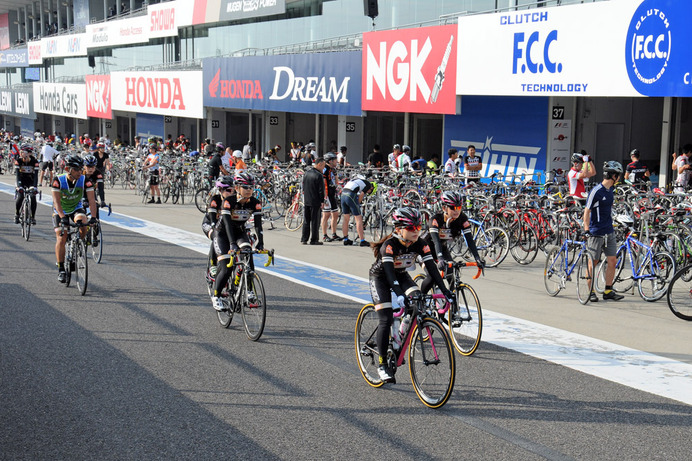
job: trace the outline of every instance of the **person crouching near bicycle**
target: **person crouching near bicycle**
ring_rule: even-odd
[[[214,232],[221,216],[222,205],[225,199],[229,198],[235,191],[233,188],[233,177],[229,175],[223,175],[215,183],[216,189],[220,192],[211,196],[202,222],[202,231],[211,241],[208,257],[210,262],[210,277],[215,280],[217,273],[217,255],[214,246]]]
[[[94,194],[94,186],[92,182],[87,180],[83,174],[84,163],[81,157],[73,154],[67,157],[65,164],[67,173],[54,177],[52,185],[53,211],[53,223],[56,236],[55,254],[59,273],[58,278],[59,283],[65,283],[66,275],[64,264],[65,254],[65,245],[69,234],[62,228],[68,226],[70,221],[87,223],[87,218],[83,203],[84,196],[86,197],[92,217],[88,222],[95,225],[97,210]],[[86,226],[79,230],[83,239],[86,234]]]
[[[426,268],[436,284],[447,299],[451,301],[453,296],[444,283],[436,267],[430,245],[426,241],[419,238],[422,226],[421,214],[417,209],[405,207],[395,210],[392,216],[394,231],[372,246],[376,260],[369,270],[369,284],[374,306],[378,314],[379,322],[376,339],[379,356],[378,374],[384,382],[393,382],[393,373],[387,368],[386,360],[390,331],[393,321],[392,290],[399,306],[405,306],[406,297],[420,292],[406,269],[414,266],[418,255],[422,258]]]
[[[603,296],[603,300],[620,300],[625,297],[615,292],[612,287],[616,268],[616,256],[618,248],[613,227],[612,212],[612,207],[614,199],[613,188],[623,171],[622,165],[616,161],[604,162],[602,183],[593,188],[588,196],[583,215],[583,224],[585,231],[589,233],[587,246],[592,255],[595,268],[600,260],[601,252],[605,253],[607,263],[605,277],[605,288]],[[598,298],[593,290],[590,295],[590,302],[597,302]],[[591,268],[592,274],[595,269]]]
[[[31,225],[36,224],[35,215],[37,204],[35,194],[38,186],[39,166],[39,162],[33,155],[34,148],[28,144],[23,144],[20,150],[20,154],[14,162],[16,179],[16,211],[14,220],[15,224],[19,224],[19,214],[24,198],[25,191],[30,194],[31,206]]]
[[[463,235],[469,249],[479,268],[483,268],[485,263],[479,255],[472,232],[472,227],[466,215],[461,211],[464,200],[463,196],[457,191],[446,191],[440,199],[443,212],[432,216],[429,232],[431,242],[432,241],[437,259],[437,268],[446,275],[448,267],[453,260],[446,243]],[[428,271],[428,275],[421,285],[421,291],[427,294],[432,287],[433,279]]]
[[[257,251],[264,248],[262,225],[262,206],[260,201],[253,196],[255,179],[251,173],[242,170],[234,176],[233,181],[235,185],[235,194],[230,194],[224,200],[221,206],[221,218],[215,230],[214,237],[214,246],[217,256],[217,275],[214,286],[214,294],[211,299],[213,307],[219,312],[225,308],[219,296],[231,276],[232,268],[227,267],[231,258],[231,254],[239,250],[250,253],[250,269],[255,270],[251,252],[252,246],[245,226],[251,215],[254,217],[254,226],[258,238],[256,246]]]

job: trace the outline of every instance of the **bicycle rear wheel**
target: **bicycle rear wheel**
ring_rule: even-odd
[[[409,370],[414,390],[422,402],[430,408],[438,408],[444,405],[451,395],[455,379],[455,365],[453,347],[447,334],[441,323],[427,316],[412,332],[413,336],[409,349]],[[422,334],[417,333],[420,328]]]
[[[669,285],[667,292],[667,299],[668,307],[675,316],[686,321],[692,321],[692,265],[688,265],[677,272],[674,276]]]
[[[637,280],[639,294],[645,301],[652,302],[659,300],[666,294],[666,289],[675,272],[675,263],[673,257],[669,254],[665,252],[660,252],[653,255],[652,260],[644,260],[645,267],[642,272],[643,277]]]
[[[224,310],[220,311],[216,311],[218,322],[225,328],[229,328],[231,324],[234,314],[235,307],[231,294],[227,297],[222,297],[221,299],[224,306]]]
[[[455,308],[447,313],[447,321],[449,328],[451,338],[455,348],[461,355],[468,356],[473,354],[478,347],[481,339],[482,331],[482,315],[481,304],[475,291],[471,286],[461,282],[457,287],[456,292],[456,298],[457,302]]]
[[[66,273],[65,284],[66,288],[70,286],[72,275],[72,266],[74,263],[72,245],[74,244],[68,240],[66,244],[65,250],[65,254],[64,269]]]
[[[98,264],[101,262],[102,258],[103,249],[102,230],[100,223],[91,226],[89,231],[91,234],[90,241],[91,239],[91,251],[93,260]]]
[[[286,211],[284,218],[284,223],[286,228],[291,232],[296,231],[302,227],[304,218],[303,214],[303,203],[297,201],[292,203],[290,207]]]
[[[549,251],[546,261],[544,271],[544,283],[547,293],[551,296],[556,296],[561,291],[563,280],[565,276],[565,268],[566,266],[565,255],[561,248],[554,248]]]
[[[376,340],[376,336],[379,323],[379,318],[373,304],[366,304],[361,310],[357,318],[355,330],[355,350],[359,369],[366,382],[373,387],[381,387],[384,383],[379,377],[378,371],[379,365],[379,354],[377,350]]]
[[[577,277],[577,295],[580,303],[584,305],[588,303],[593,287],[592,279],[593,280],[592,275],[595,269],[594,267],[592,258],[588,250],[584,248],[576,267]]]
[[[259,275],[255,273],[250,273],[247,277],[246,299],[242,303],[241,313],[246,334],[248,338],[253,341],[257,341],[262,335],[266,319],[266,299],[264,287]]]
[[[513,238],[514,245],[511,247],[510,252],[515,261],[523,265],[529,265],[535,258],[538,251],[538,242],[535,230],[531,227],[525,224],[523,224],[515,228]]]
[[[484,232],[479,232],[476,238],[476,244],[479,254],[486,262],[486,267],[497,267],[506,257],[509,252],[510,244],[510,240],[508,235],[503,229],[496,227],[487,228]]]
[[[74,244],[75,276],[76,285],[79,290],[81,295],[84,296],[87,290],[88,278],[88,258],[85,244],[82,239],[77,239]]]
[[[200,188],[195,194],[194,198],[194,202],[197,208],[200,212],[205,213],[207,206],[206,199],[209,193],[209,188]]]

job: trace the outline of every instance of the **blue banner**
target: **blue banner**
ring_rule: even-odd
[[[136,117],[136,126],[137,136],[147,138],[155,136],[155,137],[164,138],[164,116],[161,115],[138,113]]]
[[[445,115],[444,147],[444,162],[447,157],[447,150],[452,147],[457,149],[462,162],[469,144],[476,147],[476,155],[482,158],[481,176],[486,177],[498,172],[502,174],[524,174],[528,177],[536,173],[545,171],[546,162],[548,119],[549,110],[547,97],[509,97],[463,96],[461,103],[462,115]]]
[[[208,58],[203,60],[204,90],[204,106],[212,107],[339,115],[361,116],[361,52],[339,52],[337,53],[317,53],[301,55],[288,55],[234,58]]]
[[[8,50],[0,51],[0,68],[5,68],[28,67],[28,51],[25,47],[24,49]]]

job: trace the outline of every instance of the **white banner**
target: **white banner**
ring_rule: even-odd
[[[86,40],[87,34],[82,33],[62,36],[58,36],[41,39],[41,50],[40,59],[77,56],[86,56],[87,52]],[[32,63],[30,55],[30,64]]]
[[[35,113],[43,113],[83,119],[87,119],[86,86],[83,84],[41,83],[33,83],[34,107]]]
[[[562,95],[585,96],[642,96],[633,87],[628,76],[625,47],[628,30],[634,14],[641,1],[613,0],[607,2],[536,9],[512,12],[458,17],[457,95],[537,95],[549,96]]]
[[[159,72],[151,71],[149,72],[111,72],[111,79],[112,109],[116,110],[194,118],[204,118],[203,101],[203,76],[202,71]]]
[[[38,64],[38,65],[42,64],[42,46],[41,41],[32,41],[27,43],[28,55],[28,59],[29,65],[34,65]]]
[[[148,23],[147,23],[149,38],[154,38],[172,36],[178,35],[178,28],[181,27],[192,25],[194,2],[187,0],[183,1],[177,0],[173,1],[150,5],[148,7]]]
[[[87,25],[86,30],[88,48],[108,47],[146,42],[149,40],[148,27],[148,16],[139,16],[122,20],[108,21],[100,23]]]

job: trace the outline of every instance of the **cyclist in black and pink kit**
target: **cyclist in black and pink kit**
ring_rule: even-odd
[[[214,286],[214,294],[212,298],[213,307],[220,312],[224,307],[219,295],[231,276],[231,269],[227,266],[233,252],[238,250],[250,252],[252,249],[245,226],[251,215],[254,217],[254,225],[258,240],[256,246],[257,250],[263,250],[262,213],[262,206],[260,201],[253,196],[255,180],[252,174],[243,171],[236,174],[233,179],[235,186],[235,194],[231,194],[224,199],[221,208],[221,218],[216,228],[214,236],[214,248],[217,255],[217,261],[218,271]],[[254,269],[253,260],[250,254],[250,267]]]
[[[463,196],[457,191],[446,191],[440,199],[444,211],[432,217],[429,231],[437,259],[439,270],[447,272],[448,264],[454,260],[447,247],[447,243],[463,234],[469,249],[480,269],[486,265],[478,253],[472,233],[472,227],[467,216],[462,212]],[[428,275],[421,285],[421,291],[426,294],[433,285],[433,279],[428,272]]]
[[[210,276],[215,279],[217,272],[217,255],[214,248],[214,232],[221,216],[221,207],[225,199],[229,197],[233,194],[233,177],[229,175],[224,175],[217,180],[215,184],[219,193],[212,196],[207,206],[207,209],[203,219],[202,226],[203,233],[211,240],[209,253],[210,267]]]
[[[421,213],[415,209],[407,207],[397,209],[392,215],[394,226],[394,232],[372,246],[376,259],[369,272],[369,283],[371,294],[379,319],[376,341],[379,355],[379,365],[378,372],[381,379],[386,382],[393,382],[393,376],[386,364],[386,358],[390,332],[390,328],[393,324],[392,291],[394,291],[399,306],[406,305],[406,296],[410,296],[419,291],[417,286],[408,273],[407,268],[414,266],[418,256],[422,257],[425,267],[447,300],[453,301],[453,294],[448,290],[436,268],[431,247],[425,240],[419,239],[421,228]]]

